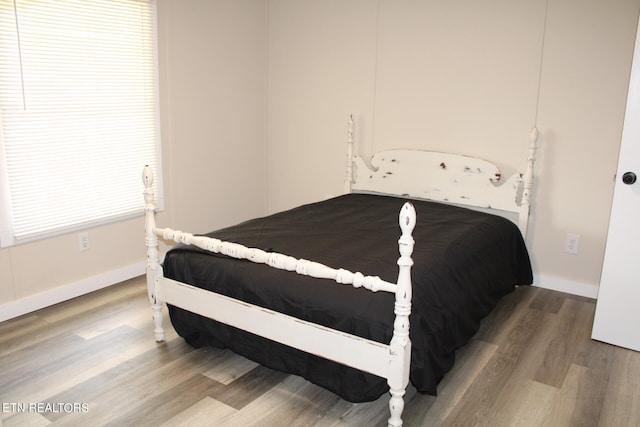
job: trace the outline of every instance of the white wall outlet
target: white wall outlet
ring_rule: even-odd
[[[570,254],[577,255],[579,251],[580,239],[580,235],[572,233],[566,233],[565,239],[564,252]]]
[[[89,249],[90,247],[89,236],[88,232],[82,232],[78,234],[79,251],[85,251]]]

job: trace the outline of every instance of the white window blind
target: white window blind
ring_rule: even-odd
[[[0,183],[2,210],[0,214],[0,247],[136,215],[143,210],[141,175],[143,165],[150,164],[156,172],[156,195],[160,187],[160,149],[155,36],[155,3],[149,0],[0,0]]]

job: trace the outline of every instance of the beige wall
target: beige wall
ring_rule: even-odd
[[[225,1],[199,0],[158,0],[158,27],[162,133],[165,180],[165,211],[159,215],[159,223],[191,231],[205,231],[264,213],[266,204],[265,184],[265,101],[266,9],[263,0]],[[142,273],[146,258],[143,218],[130,220],[89,230],[91,249],[79,252],[77,232],[0,250],[0,317],[47,304]],[[243,165],[243,173],[237,173],[239,165]]]
[[[536,274],[536,284],[596,294],[606,237],[624,109],[639,4],[639,0],[548,0],[517,2],[507,0],[442,2],[409,0],[299,2],[295,0],[274,0],[269,3],[268,143],[269,167],[268,211],[276,211],[342,191],[345,119],[350,111],[356,115],[358,152],[367,155],[382,148],[418,147],[472,154],[496,162],[506,175],[524,169],[530,128],[537,126],[541,133],[529,244]],[[579,233],[582,237],[579,256],[562,253],[565,233]]]
[[[634,39],[638,18],[638,1],[562,1],[550,0],[541,88],[539,122],[544,138],[540,159],[538,194],[531,245],[535,256],[534,265],[541,274],[594,284],[599,283],[604,252],[622,129]],[[565,231],[582,234],[579,256],[566,255],[561,252]]]
[[[224,1],[198,0],[159,0],[159,42],[161,50],[161,93],[163,97],[163,134],[166,180],[169,197],[166,206],[176,227],[193,232],[205,232],[262,214],[266,206],[266,147],[265,138],[266,116],[266,8],[263,0]]]
[[[376,11],[369,0],[351,1],[332,0],[314,1],[292,1],[276,0],[269,2],[268,67],[268,195],[269,211],[273,212],[305,202],[339,194],[343,189],[346,146],[346,125],[349,112],[357,113],[359,121],[370,121],[373,113],[374,90],[376,69]],[[358,133],[358,138],[372,138],[369,129]]]

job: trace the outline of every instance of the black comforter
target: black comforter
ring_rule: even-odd
[[[412,342],[411,381],[419,392],[435,394],[437,383],[454,364],[455,350],[465,344],[478,330],[481,319],[489,313],[501,297],[513,290],[515,286],[533,283],[528,254],[519,230],[513,223],[501,217],[438,203],[413,201],[417,214],[412,274],[413,293],[410,335]],[[374,195],[350,194],[247,222],[208,234],[216,238],[323,263],[333,268],[343,268],[395,282],[398,274],[398,213],[404,201],[398,198]],[[330,327],[387,344],[392,337],[394,295],[383,292],[375,293],[325,280],[311,278],[257,264],[208,253],[192,247],[178,246],[167,253],[164,264],[164,276]],[[388,390],[386,380],[294,349],[170,306],[170,317],[175,330],[193,346],[227,347],[235,352],[272,368],[300,375],[350,401],[358,402],[376,399]]]

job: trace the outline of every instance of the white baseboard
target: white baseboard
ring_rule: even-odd
[[[534,275],[534,286],[576,295],[590,298],[597,299],[599,286],[595,284],[584,283],[572,281],[556,277],[543,275]]]
[[[146,266],[146,261],[135,264],[94,276],[40,293],[0,305],[0,322],[20,316],[94,291],[101,289],[144,274]]]

